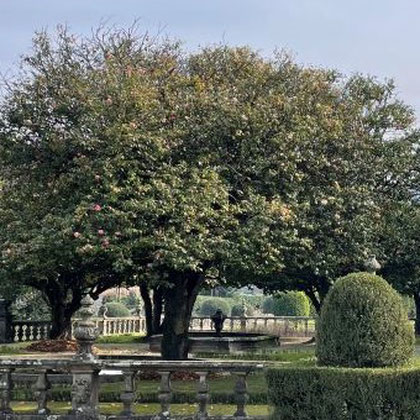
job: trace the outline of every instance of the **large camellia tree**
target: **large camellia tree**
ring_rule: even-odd
[[[129,32],[114,32],[80,41],[63,30],[53,41],[44,32],[35,36],[33,53],[24,59],[21,76],[8,84],[0,115],[0,149],[2,186],[0,201],[1,274],[4,281],[23,283],[42,291],[50,303],[54,322],[52,336],[57,338],[66,331],[83,295],[88,293],[95,297],[105,289],[121,283],[139,282],[160,290],[165,308],[163,355],[169,358],[185,357],[187,350],[187,331],[192,308],[198,291],[208,278],[218,278],[226,260],[264,271],[267,261],[278,269],[282,267],[281,248],[288,242],[296,242],[294,231],[288,228],[292,219],[292,207],[279,195],[267,195],[249,175],[239,184],[228,176],[235,170],[230,161],[205,146],[194,155],[189,153],[190,142],[198,133],[200,142],[219,126],[221,143],[238,142],[242,136],[237,122],[247,119],[244,110],[250,109],[249,97],[237,97],[235,114],[223,120],[229,98],[228,84],[209,68],[208,76],[200,74],[206,62],[199,56],[183,57],[176,44],[163,42],[155,43]],[[277,75],[278,69],[247,50],[222,48],[219,58],[232,60],[237,83],[244,89],[247,82],[265,71],[264,80]],[[264,144],[265,120],[256,120],[254,138],[259,140],[258,148]],[[275,94],[266,100],[277,106]],[[243,65],[256,74],[241,71]],[[248,163],[252,154],[246,151]],[[266,86],[259,94],[265,96]]]
[[[314,296],[322,295],[333,273],[358,263],[371,248],[371,226],[368,221],[378,217],[378,202],[373,200],[371,180],[377,179],[375,167],[382,161],[382,146],[395,128],[397,140],[406,138],[413,116],[405,106],[393,100],[392,87],[359,77],[347,80],[332,71],[300,67],[282,54],[267,60],[248,48],[214,47],[190,55],[180,50],[176,43],[152,40],[129,31],[100,32],[90,39],[79,39],[61,30],[54,41],[43,33],[35,37],[33,53],[24,59],[23,74],[10,83],[0,111],[0,178],[4,180],[0,198],[0,218],[1,274],[4,278],[35,287],[47,296],[57,320],[53,335],[59,335],[86,292],[96,297],[103,289],[122,283],[140,283],[145,294],[155,289],[158,305],[163,304],[163,357],[175,359],[186,357],[188,326],[195,298],[206,281],[260,283],[269,288],[288,289],[291,279],[298,280],[301,289]]]

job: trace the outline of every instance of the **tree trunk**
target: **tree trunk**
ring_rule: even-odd
[[[317,296],[314,292],[313,290],[306,290],[305,293],[308,297],[312,303],[318,315],[320,314],[321,306],[320,300],[319,300]]]
[[[161,288],[156,288],[153,292],[153,333],[156,334],[161,334],[162,332],[162,326],[161,319],[163,308],[163,294]]]
[[[187,359],[189,350],[188,335],[189,325],[193,307],[200,288],[204,281],[201,275],[194,273],[185,274],[179,273],[171,277],[175,286],[165,291],[165,316],[162,327],[163,333],[161,348],[161,354],[163,359],[170,360],[178,360]]]
[[[416,308],[415,330],[415,334],[418,335],[420,335],[420,294],[415,294],[414,297]]]
[[[50,332],[50,339],[67,339],[71,338],[72,318],[74,314],[81,306],[82,295],[80,290],[72,290],[71,300],[68,302],[67,293],[68,291],[61,293],[59,291],[52,289],[52,290],[44,292],[50,304],[52,320],[52,326]]]
[[[146,330],[146,336],[149,337],[154,334],[153,333],[153,309],[152,302],[150,296],[148,287],[146,285],[142,284],[141,286],[140,284],[140,292],[142,299],[144,303],[145,312]]]

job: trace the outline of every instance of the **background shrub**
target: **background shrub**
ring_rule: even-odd
[[[242,316],[246,315],[246,306],[243,304],[240,303],[233,305],[231,309],[231,316]]]
[[[203,301],[199,309],[199,315],[204,316],[211,316],[220,308],[225,315],[229,316],[231,312],[231,307],[226,299],[214,297],[212,298],[208,298]]]
[[[231,316],[250,316],[254,315],[255,310],[253,309],[255,308],[244,301],[241,303],[237,303],[232,306],[231,311]]]
[[[266,374],[269,400],[274,407],[273,420],[314,419],[318,420],[371,419],[393,420],[398,419],[419,419],[420,399],[417,394],[420,384],[420,368],[408,369],[401,368],[365,369],[304,367],[272,369],[268,370]]]
[[[269,297],[265,299],[262,305],[263,312],[272,314],[276,316],[310,316],[310,303],[308,298],[303,292],[293,291],[288,292],[280,293],[272,297]]]
[[[107,317],[129,317],[130,315],[130,311],[124,304],[117,302],[109,302],[105,304],[107,309],[106,314]]]
[[[412,296],[402,295],[403,302],[407,312],[409,318],[412,319],[416,318],[416,307],[414,299]]]
[[[10,308],[11,313],[14,320],[35,321],[47,321],[51,319],[51,315],[50,308],[40,292],[32,288],[20,288],[19,295],[18,293],[14,298]]]
[[[376,275],[368,273],[354,273],[337,280],[329,292],[322,307],[320,318],[317,324],[317,346],[316,350],[318,361],[321,365],[356,367],[369,367],[396,366],[406,363],[413,354],[414,344],[414,331],[412,325],[408,322],[407,312],[399,295],[385,280]]]

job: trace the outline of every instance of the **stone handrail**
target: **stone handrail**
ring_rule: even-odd
[[[240,317],[230,316],[225,319],[223,331],[231,332],[235,331],[244,332],[253,332],[266,333],[278,336],[297,337],[313,337],[315,333],[315,326],[316,318],[312,317],[282,316],[252,316]],[[202,316],[200,317],[195,316],[191,318],[190,326],[190,330],[195,331],[213,330],[213,326],[209,317]]]
[[[316,318],[310,317],[278,316],[255,316],[239,317],[231,316],[226,318],[224,325],[224,331],[231,332],[235,331],[246,332],[256,332],[272,334],[277,336],[312,337],[315,332],[315,324]],[[140,316],[133,316],[123,318],[97,317],[91,318],[99,332],[102,336],[129,334],[146,334],[146,321],[144,317]],[[12,321],[12,340],[15,342],[34,341],[48,338],[51,325],[50,321]],[[190,324],[190,331],[203,331],[214,330],[210,317],[204,316],[192,316]],[[75,325],[79,320],[73,318],[72,327],[73,331]]]
[[[31,359],[11,360],[0,360],[0,418],[7,420],[32,420],[65,419],[69,420],[84,419],[88,420],[112,418],[100,413],[98,398],[100,388],[99,375],[111,372],[119,372],[123,375],[124,388],[121,393],[121,400],[123,407],[117,419],[124,420],[133,419],[134,415],[137,420],[184,419],[235,419],[239,420],[266,419],[266,416],[247,416],[246,407],[248,398],[247,391],[247,375],[263,368],[263,364],[234,362],[185,361],[125,360],[121,361],[113,360],[82,360],[77,358],[71,359],[57,359],[35,360]],[[196,373],[197,379],[197,411],[194,417],[188,416],[174,416],[170,414],[172,394],[171,381],[171,373],[181,371]],[[210,396],[210,390],[207,381],[208,375],[214,372],[224,372],[236,377],[235,385],[233,391],[235,395],[236,409],[234,414],[221,417],[208,415]],[[146,371],[157,372],[160,377],[159,396],[160,412],[147,415],[135,415],[135,406],[142,403],[136,400],[137,373]],[[33,385],[33,389],[37,404],[36,414],[23,414],[15,413],[10,406],[13,386],[13,377],[20,372],[29,371],[36,373],[37,378]],[[72,378],[72,408],[68,414],[51,417],[48,405],[51,386],[51,377],[55,374],[64,372],[70,374]]]

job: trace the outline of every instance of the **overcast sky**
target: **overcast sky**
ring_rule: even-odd
[[[0,0],[0,72],[13,71],[20,55],[29,49],[33,32],[37,29],[47,28],[52,29],[59,23],[67,23],[74,32],[87,33],[102,20],[106,19],[115,24],[129,25],[138,17],[145,29],[155,32],[162,27],[167,34],[183,40],[189,48],[223,41],[233,45],[246,44],[268,53],[276,47],[285,48],[293,52],[299,62],[331,67],[347,73],[358,72],[395,79],[400,97],[413,106],[420,118],[420,56],[419,52],[420,28],[418,21],[420,14],[420,1],[416,0]]]

